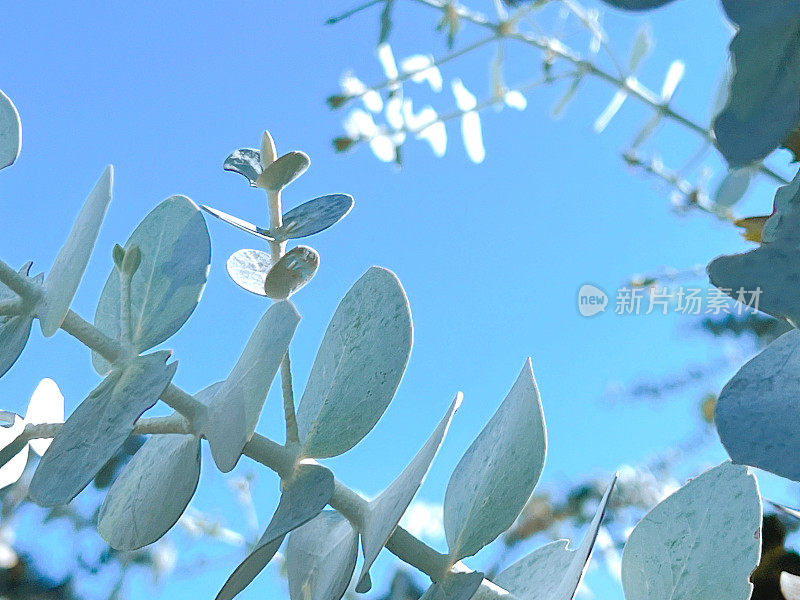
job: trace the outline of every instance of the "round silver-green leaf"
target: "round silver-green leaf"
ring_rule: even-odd
[[[319,256],[317,252],[308,246],[299,246],[294,248],[279,259],[267,274],[264,283],[264,291],[268,297],[278,300],[284,300],[307,284],[313,277],[319,267]]]
[[[276,236],[285,239],[295,239],[310,236],[320,232],[330,227],[346,216],[352,208],[354,203],[352,196],[345,194],[329,194],[306,202],[284,214],[282,218],[282,226],[276,231]]]
[[[22,131],[19,115],[12,101],[0,89],[0,169],[10,166],[17,158],[21,150]]]
[[[622,561],[622,580],[626,600],[695,600],[703,598],[723,598],[727,600],[749,600],[753,587],[748,578],[759,562],[760,550],[761,503],[755,478],[746,467],[725,462],[694,479],[653,508],[634,528],[625,546]]]
[[[264,287],[267,274],[272,267],[272,259],[270,253],[253,249],[242,249],[231,255],[227,262],[227,271],[232,280],[242,288],[252,293],[262,296],[267,296]]]
[[[29,311],[23,311],[18,314],[0,316],[0,378],[4,375],[13,365],[19,357],[27,344],[32,326],[33,316]],[[0,282],[0,301],[12,300],[17,298],[16,294]],[[19,273],[24,276],[28,276],[32,263],[29,262],[20,269]],[[44,281],[41,275],[34,280],[40,284]]]
[[[397,277],[386,269],[371,267],[351,288],[339,305],[329,324],[314,362],[297,414],[298,425],[305,455],[315,457],[329,457],[338,455],[352,448],[373,428],[390,403],[403,375],[411,351],[412,339],[412,324],[408,301]]]
[[[126,249],[135,244],[141,249],[142,261],[131,282],[131,317],[132,343],[136,352],[142,352],[166,340],[181,328],[195,309],[206,283],[210,262],[210,240],[205,222],[199,209],[191,200],[183,196],[172,196],[162,202],[144,218],[126,243]],[[120,338],[120,288],[119,271],[114,268],[103,289],[95,316],[95,325],[112,338]],[[95,353],[93,359],[96,369],[103,374],[109,370],[109,364]]]
[[[281,190],[304,173],[310,164],[310,159],[305,153],[298,151],[292,151],[280,157],[266,167],[258,178],[257,185],[269,191],[276,191]]]
[[[155,542],[168,532],[181,516],[196,490],[200,473],[200,438],[193,435],[165,434],[151,436],[137,452],[110,488],[99,512],[98,532],[111,547],[120,550],[135,550]]]
[[[261,174],[263,169],[262,169],[259,150],[248,148],[242,148],[231,153],[224,162],[223,167],[225,170],[235,172],[245,177],[249,181],[251,186],[256,186],[256,181]]]
[[[74,411],[59,430],[41,460],[32,479],[29,491],[31,499],[39,505],[49,507],[68,503],[85,487],[132,433],[136,422],[143,412],[152,407],[171,380],[177,367],[177,362],[166,364],[171,352],[160,351],[149,355],[137,357],[114,368],[111,372]]]

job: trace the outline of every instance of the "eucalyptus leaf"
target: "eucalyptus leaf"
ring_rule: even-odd
[[[265,168],[257,180],[257,185],[269,191],[279,191],[303,174],[310,165],[310,159],[305,153],[298,151],[292,151],[280,157]]]
[[[729,171],[721,182],[716,191],[713,198],[714,203],[719,206],[729,208],[736,204],[744,196],[748,189],[754,174],[754,169],[745,167],[746,168],[736,169]]]
[[[49,507],[68,503],[90,482],[95,475],[117,451],[132,432],[136,422],[143,412],[152,407],[171,380],[177,367],[177,362],[165,364],[171,355],[170,351],[160,351],[144,356],[135,357],[115,367],[111,372],[74,411],[59,430],[41,460],[31,481],[29,492],[31,499],[39,505]]]
[[[800,480],[800,431],[795,420],[800,412],[800,330],[793,329],[779,337],[759,354],[744,365],[725,386],[720,394],[715,407],[715,423],[721,440],[731,458],[736,462],[761,468],[793,480]]]
[[[546,430],[538,391],[529,358],[516,381],[503,402],[489,422],[470,446],[454,470],[447,487],[444,504],[444,527],[451,560],[456,561],[475,553],[511,526],[526,503],[538,480],[544,465],[546,450]]]
[[[99,511],[98,532],[111,547],[118,550],[135,550],[155,542],[168,532],[181,516],[196,490],[200,473],[200,438],[194,435],[164,434],[151,436],[137,452],[112,485]]]
[[[388,270],[372,266],[354,285],[343,298],[329,324],[312,367],[297,413],[298,426],[305,455],[315,457],[332,457],[349,450],[372,429],[388,406],[399,384],[410,354],[412,342],[411,314],[406,296],[396,276]]]
[[[21,124],[18,112],[10,99],[0,89],[0,169],[7,167],[14,163],[18,156],[21,150],[21,141],[22,137]]]
[[[356,565],[358,546],[358,534],[351,524],[336,511],[327,510],[322,512],[307,523],[296,529],[290,534],[285,553],[290,600],[340,600],[346,591]]]
[[[758,248],[745,253],[718,257],[708,265],[707,272],[712,283],[730,296],[737,299],[741,291],[745,301],[751,301],[753,293],[757,293],[757,309],[778,318],[786,318],[794,324],[800,324],[800,173],[791,183],[778,189],[775,198],[773,215],[765,222],[761,237],[762,245]]]
[[[318,268],[319,262],[319,256],[317,252],[308,246],[297,246],[282,256],[268,272],[264,281],[264,291],[268,297],[278,300],[284,300],[303,287],[312,279]]]
[[[191,200],[183,196],[170,196],[148,214],[131,235],[125,247],[138,246],[142,254],[142,261],[131,281],[131,318],[132,344],[136,352],[142,352],[163,342],[179,330],[195,309],[205,286],[210,263],[210,241],[205,222],[199,209]],[[112,338],[120,338],[120,277],[118,269],[114,268],[104,286],[95,315],[95,325]],[[101,357],[94,352],[92,361],[99,373],[106,373],[111,366]]]
[[[787,600],[800,600],[800,576],[784,571],[780,573],[779,583],[780,585],[780,590],[783,596]]]
[[[244,249],[236,252],[230,256],[227,262],[227,271],[232,280],[238,285],[249,292],[262,296],[267,296],[264,287],[267,274],[272,267],[271,253],[253,249]]]
[[[16,483],[22,475],[26,466],[28,458],[28,444],[22,435],[25,427],[25,421],[20,417],[14,414],[14,421],[12,425],[7,427],[0,427],[0,489]]]
[[[209,443],[214,461],[222,472],[228,472],[234,468],[245,445],[253,435],[268,392],[300,319],[299,315],[291,302],[278,302],[271,306],[257,324],[240,357],[225,381],[217,386],[208,396],[207,418],[201,429]]]
[[[442,580],[431,585],[419,600],[470,600],[475,594],[484,579],[484,574],[476,571],[467,572],[449,573]]]
[[[251,186],[255,187],[257,179],[261,174],[263,170],[261,163],[260,154],[259,150],[247,148],[243,148],[235,151],[228,156],[224,162],[223,167],[225,170],[235,172],[247,178]]]
[[[320,232],[330,227],[346,216],[352,208],[354,203],[352,196],[345,194],[331,194],[316,198],[302,204],[283,215],[282,220],[282,225],[276,232],[276,237],[283,239],[295,239],[310,236]]]
[[[616,474],[601,500],[580,546],[573,550],[568,549],[568,540],[560,540],[550,543],[535,550],[510,566],[493,578],[494,583],[517,600],[572,600],[575,596],[589,562],[595,541],[617,479]],[[502,597],[504,593],[498,594],[496,588],[483,584],[475,597],[475,600],[487,600]]]
[[[0,378],[14,365],[26,346],[30,333],[34,316],[31,311],[23,309],[20,314],[8,315],[0,315]],[[0,301],[14,300],[18,296],[10,289],[0,282]],[[28,262],[19,271],[20,275],[28,277],[32,263]],[[43,281],[43,277],[39,276],[33,280],[40,285]]]
[[[410,504],[422,483],[446,433],[453,415],[460,405],[463,397],[459,392],[445,415],[424,445],[400,475],[379,496],[369,503],[368,510],[361,531],[361,537],[364,560],[356,591],[361,594],[369,590],[369,570]]]
[[[283,490],[279,504],[273,517],[254,549],[237,568],[226,582],[215,600],[230,600],[245,588],[266,566],[278,550],[285,535],[319,515],[330,499],[334,489],[334,476],[328,469],[316,464],[301,464],[296,467],[290,479],[283,482]]]
[[[634,11],[647,10],[657,8],[666,5],[674,0],[603,0],[608,4],[617,8]]]
[[[726,106],[715,119],[714,131],[719,148],[732,167],[739,167],[764,158],[784,141],[800,121],[800,43],[797,33],[800,28],[800,2],[781,0],[723,0],[722,4],[729,17],[739,28],[730,45],[730,51],[734,64],[734,73]]]
[[[800,510],[791,508],[781,504],[771,501],[769,501],[772,505],[779,509],[782,512],[796,519],[800,520]]]
[[[760,549],[761,503],[755,478],[745,467],[725,462],[694,479],[653,508],[634,528],[625,546],[622,561],[622,580],[626,600],[692,600],[702,598],[723,598],[727,600],[748,600],[753,588],[748,578],[759,562]]]
[[[269,230],[263,229],[251,223],[228,214],[224,212],[202,204],[201,208],[213,216],[239,229],[266,241],[276,241],[276,238],[270,234]]]
[[[644,58],[651,52],[653,45],[652,29],[649,24],[645,23],[639,28],[629,56],[628,65],[628,72],[632,73],[636,71]]]
[[[46,337],[52,336],[60,327],[67,313],[85,271],[112,196],[113,178],[113,168],[108,166],[96,184],[82,208],[65,243],[60,250],[44,283],[44,295],[37,308],[42,333]]]

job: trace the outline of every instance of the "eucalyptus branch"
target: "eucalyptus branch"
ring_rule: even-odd
[[[15,316],[21,314],[24,310],[24,304],[22,300],[18,298],[13,298],[8,300],[0,301],[0,317],[5,316]]]
[[[440,11],[456,10],[458,16],[476,25],[490,30],[507,39],[512,39],[546,52],[573,64],[581,71],[594,76],[610,84],[647,105],[665,118],[673,121],[695,133],[710,143],[714,143],[715,139],[713,133],[708,127],[701,125],[671,108],[668,101],[664,101],[660,96],[642,84],[635,77],[623,77],[612,74],[596,64],[583,58],[556,39],[508,30],[500,23],[494,22],[483,15],[459,5],[455,5],[445,0],[412,0],[415,2]],[[780,184],[789,183],[785,178],[761,162],[757,170]]]
[[[182,433],[195,432],[206,406],[171,382],[160,398],[184,417],[179,419],[177,415],[160,418],[140,420],[141,430],[133,430],[140,433]],[[435,579],[439,578],[448,565],[445,558],[422,541],[397,527],[386,546],[400,558]],[[255,433],[244,448],[243,454],[271,469],[284,478],[292,472],[296,458],[296,451]],[[113,361],[121,350],[119,342],[111,338],[70,310],[62,326],[65,331],[108,360]],[[356,493],[337,481],[329,505],[354,523],[362,523],[369,511],[368,502]],[[23,277],[0,259],[0,281],[27,300],[39,299],[43,293],[39,286]],[[54,436],[62,424],[26,425],[27,436],[36,436],[24,438],[25,443],[31,439]]]
[[[400,73],[397,78],[388,78],[381,82],[375,85],[366,87],[363,91],[345,96],[334,96],[328,99],[333,108],[339,108],[353,100],[357,100],[372,91],[376,92],[397,84],[402,83],[426,71],[431,68],[437,68],[449,62],[473,51],[492,42],[502,38],[500,33],[484,38],[453,52],[436,59],[426,66]]]

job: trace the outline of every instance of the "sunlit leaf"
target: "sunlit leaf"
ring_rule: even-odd
[[[270,191],[274,191],[281,190],[304,173],[310,164],[310,159],[305,153],[297,151],[292,151],[282,156],[265,168],[263,172],[259,177],[257,181],[258,186]]]
[[[137,452],[112,485],[99,511],[98,532],[111,547],[120,550],[135,550],[157,541],[178,521],[195,492],[200,475],[200,439],[193,435],[166,434],[152,436]]]
[[[630,53],[628,63],[628,70],[630,74],[636,71],[644,58],[651,52],[653,45],[652,29],[649,24],[645,23],[639,28]]]
[[[14,423],[8,427],[0,427],[0,452],[2,456],[0,463],[0,489],[4,488],[17,482],[24,471],[28,458],[28,444],[20,438],[25,426],[24,419],[14,414]]]
[[[781,0],[723,0],[722,4],[729,17],[739,28],[730,45],[730,50],[735,67],[727,105],[714,121],[714,130],[719,148],[732,167],[739,167],[765,157],[782,143],[800,121],[800,47],[797,43],[797,32],[800,27],[800,3]]]
[[[214,208],[202,204],[201,208],[213,216],[239,229],[266,241],[275,241],[276,238],[272,236],[268,230],[264,229]]]
[[[263,170],[261,163],[260,154],[259,150],[247,148],[243,148],[235,151],[228,156],[224,162],[224,169],[230,171],[235,172],[247,178],[251,186],[255,187],[257,179],[261,174]]]
[[[723,598],[727,600],[748,600],[752,591],[749,575],[758,564],[760,552],[761,503],[755,478],[745,467],[726,462],[695,478],[656,506],[639,522],[631,533],[625,547],[622,562],[622,580],[626,600],[663,600],[709,598]]]
[[[353,206],[354,202],[352,196],[345,194],[332,194],[319,197],[302,204],[282,216],[283,226],[275,233],[279,237],[285,239],[293,239],[305,237],[318,233],[333,225],[346,216]]]
[[[713,198],[714,203],[720,206],[727,207],[733,207],[746,193],[754,174],[753,168],[742,168],[729,171],[718,187]]]
[[[272,267],[272,258],[269,252],[252,249],[244,249],[236,252],[230,256],[227,262],[227,271],[232,280],[238,285],[249,292],[262,296],[266,296],[266,292],[264,287],[267,274]]]
[[[471,572],[465,572],[451,573],[447,575],[441,580],[431,585],[422,596],[420,600],[470,600],[481,585],[485,575],[480,572],[473,571]]]
[[[21,143],[22,135],[20,118],[14,105],[8,97],[0,90],[0,170],[12,164],[19,155],[21,148]]]
[[[108,460],[112,457],[133,431],[135,423],[144,411],[153,406],[172,378],[177,367],[177,362],[166,365],[170,351],[159,351],[149,355],[137,357],[115,367],[111,372],[74,411],[60,429],[42,458],[32,479],[29,492],[31,499],[42,506],[54,506],[68,503],[85,487]]]
[[[594,130],[597,134],[603,132],[612,119],[622,106],[628,95],[625,90],[618,90],[602,113],[599,115],[594,124]]]
[[[319,263],[319,256],[316,251],[307,246],[297,246],[282,256],[268,272],[264,282],[264,291],[268,297],[279,300],[284,300],[304,286],[312,279],[317,270]]]
[[[780,577],[779,581],[780,585],[780,590],[783,596],[787,600],[800,600],[800,576],[785,571],[780,573]]]
[[[30,310],[13,315],[0,315],[0,378],[13,366],[25,347],[31,331],[33,316]],[[18,297],[13,291],[0,282],[0,302],[13,300]],[[33,263],[29,262],[20,269],[19,273],[27,277]],[[43,276],[39,276],[33,280],[40,285],[43,281]]]
[[[113,168],[109,165],[99,179],[82,208],[65,243],[61,248],[44,283],[44,296],[37,309],[42,332],[45,337],[52,336],[60,327],[65,317],[85,271],[112,196],[113,178]]]
[[[327,468],[314,464],[299,464],[290,480],[285,481],[279,504],[273,517],[254,549],[237,568],[226,582],[215,600],[230,600],[246,587],[263,569],[275,555],[285,535],[316,517],[329,501],[334,489],[334,476]]]
[[[356,591],[362,594],[369,590],[369,570],[410,504],[422,483],[446,433],[453,415],[461,403],[462,398],[460,392],[454,400],[442,420],[421,449],[399,476],[379,496],[369,503],[369,509],[361,531],[361,535],[364,560]]]
[[[396,276],[388,270],[372,266],[351,288],[339,305],[329,324],[314,362],[297,414],[298,426],[306,455],[314,457],[336,456],[350,449],[370,431],[388,406],[398,386],[410,355],[412,340],[412,324],[407,298]]]
[[[295,600],[340,600],[344,594],[352,576],[356,564],[358,547],[358,534],[349,522],[336,511],[323,511],[309,522],[293,531],[289,537],[285,553],[290,599]]]
[[[732,459],[738,463],[755,466],[794,480],[800,480],[800,433],[796,425],[796,415],[800,414],[800,331],[794,329],[779,337],[759,354],[744,365],[725,386],[719,396],[715,410],[715,422],[721,440]]]
[[[236,364],[224,382],[220,384],[207,396],[208,408],[206,422],[203,427],[203,432],[209,443],[214,461],[222,472],[228,472],[235,466],[247,441],[252,437],[268,392],[301,317],[290,302],[277,302],[269,308],[256,326]]]
[[[662,86],[661,97],[664,102],[668,102],[672,97],[684,75],[685,71],[685,62],[678,60],[671,63]]]
[[[512,525],[527,501],[541,474],[546,454],[546,431],[538,392],[529,359],[500,407],[466,452],[454,470],[447,487],[444,505],[444,525],[451,560],[457,560],[474,554]]]
[[[131,280],[131,317],[132,345],[137,352],[142,352],[164,341],[177,332],[193,312],[205,287],[210,261],[210,241],[205,222],[199,209],[191,200],[183,196],[171,196],[159,204],[137,227],[125,245],[126,249],[134,245],[140,248],[143,261]],[[102,331],[113,338],[120,338],[120,288],[119,271],[115,267],[109,276],[103,289],[95,316],[95,325]],[[95,353],[93,359],[95,367],[100,373],[108,372],[109,364]]]
[[[25,417],[25,422],[29,424],[60,423],[64,421],[64,399],[57,384],[52,379],[46,378],[40,381],[33,393],[28,406]],[[43,455],[51,443],[51,439],[32,439],[29,444],[36,454]]]

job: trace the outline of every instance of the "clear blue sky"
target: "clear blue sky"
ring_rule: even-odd
[[[138,221],[162,199],[176,192],[255,222],[266,221],[265,197],[220,165],[233,148],[257,145],[262,129],[271,129],[280,153],[298,148],[311,155],[312,168],[284,193],[287,208],[324,193],[347,192],[356,198],[355,208],[345,221],[309,241],[323,257],[317,277],[294,300],[303,318],[291,349],[297,389],[302,387],[327,322],[347,288],[373,263],[396,271],[410,299],[415,325],[414,348],[408,370],[393,404],[373,432],[355,449],[330,463],[342,482],[374,495],[395,477],[429,434],[457,390],[466,397],[419,498],[441,503],[450,471],[511,386],[526,357],[531,355],[548,424],[549,450],[541,485],[554,487],[587,474],[608,474],[623,464],[637,464],[698,428],[696,400],[702,390],[662,405],[603,403],[606,385],[681,372],[685,365],[720,357],[724,346],[694,333],[689,318],[603,315],[586,320],[576,309],[576,290],[587,281],[612,291],[632,274],[665,266],[684,268],[745,247],[735,231],[701,215],[680,219],[670,212],[667,189],[628,171],[619,155],[648,113],[630,101],[600,137],[591,125],[614,92],[602,83],[587,82],[560,122],[548,115],[561,90],[545,89],[528,94],[528,110],[484,113],[485,163],[474,166],[466,157],[455,122],[450,124],[447,156],[436,160],[424,142],[408,142],[402,172],[378,162],[365,146],[342,156],[333,152],[329,139],[341,134],[343,113],[329,111],[324,102],[348,67],[369,83],[384,79],[374,54],[378,17],[374,8],[332,28],[322,23],[352,3],[206,2],[6,2],[0,27],[0,86],[18,106],[23,122],[23,152],[17,164],[0,175],[0,257],[14,266],[33,259],[35,271],[47,269],[88,191],[109,162],[116,167],[115,197],[74,309],[89,319],[111,264],[111,246],[124,242]],[[211,219],[212,271],[202,302],[183,330],[166,344],[180,361],[176,382],[190,392],[226,375],[266,304],[236,287],[224,272],[226,256],[259,241]],[[706,120],[731,33],[714,2],[683,0],[646,17],[653,24],[657,45],[640,76],[657,90],[671,61],[681,57],[688,66],[674,106],[701,121]],[[87,352],[64,332],[44,341],[36,327],[24,356],[0,383],[2,408],[22,411],[38,380],[46,376],[58,381],[71,411],[97,383]],[[220,558],[158,588],[137,584],[133,598],[212,597],[239,559],[223,546],[199,542],[201,551]],[[410,3],[398,2],[392,44],[397,58],[420,52],[446,53],[444,42],[432,33],[438,14]],[[204,470],[194,506],[226,521],[233,529],[246,529],[246,522],[204,447]],[[489,52],[481,52],[442,69],[446,84],[457,75],[478,97],[487,93]],[[235,473],[255,473],[257,509],[263,527],[276,503],[277,478],[243,458]],[[614,47],[624,57],[642,18],[609,11],[605,20]],[[695,138],[667,127],[656,140],[665,157],[690,155]],[[282,426],[278,396],[271,394],[258,430],[281,440]],[[275,572],[261,577],[242,597],[287,597]],[[742,212],[770,211],[772,187],[763,183]],[[540,69],[539,55],[529,52],[529,68],[518,58],[513,72],[521,78]],[[443,109],[453,103],[445,92],[435,100]],[[723,460],[723,451],[715,446],[708,460]],[[729,370],[707,387],[717,392]],[[490,12],[491,2],[476,0],[475,7]],[[39,533],[55,547],[61,536]],[[55,548],[55,558],[73,553]],[[375,576],[378,592],[386,582]]]

